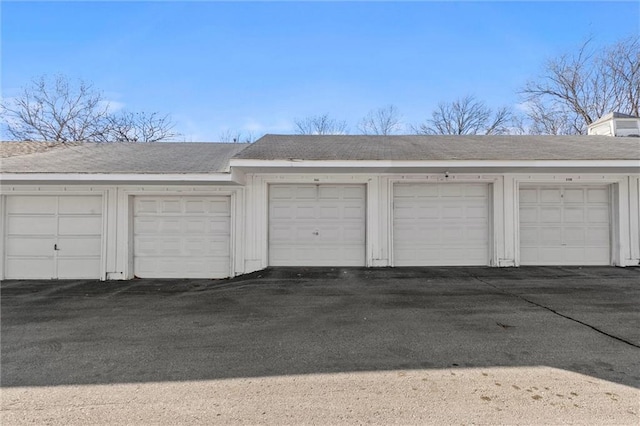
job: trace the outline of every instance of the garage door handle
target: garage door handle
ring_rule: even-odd
[[[59,250],[56,243],[55,245],[54,243],[54,251],[58,251]]]
[[[312,232],[313,235],[319,235],[319,232],[317,231]]]

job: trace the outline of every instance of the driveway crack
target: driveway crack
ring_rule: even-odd
[[[494,289],[503,294],[517,298],[537,307],[544,309],[556,315],[587,327],[601,334],[626,344],[636,348],[640,349],[640,345],[615,335],[609,333],[597,327],[575,318],[561,313],[549,307],[531,300],[518,294],[507,291],[486,281],[481,278],[476,276],[471,276],[476,280]]]

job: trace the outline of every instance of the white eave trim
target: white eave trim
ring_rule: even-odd
[[[622,167],[635,167],[640,168],[640,160],[447,160],[425,161],[379,160],[300,160],[294,159],[278,160],[231,159],[230,164],[231,168],[238,167],[284,167],[307,168],[321,168],[325,167],[342,168],[448,168],[509,167],[516,167],[521,168],[526,167],[535,168],[574,167],[578,168],[591,167],[595,168]]]
[[[44,173],[0,173],[0,182],[25,181],[44,181],[48,182],[63,181],[94,182],[118,182],[122,181],[131,182],[209,182],[213,183],[218,182],[233,182],[231,173],[201,174],[111,174]]]

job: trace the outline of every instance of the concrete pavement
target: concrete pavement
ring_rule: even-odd
[[[65,281],[7,281],[2,284],[2,424],[41,423],[264,423],[379,423],[423,424],[428,423],[587,423],[638,424],[640,407],[640,270],[636,268],[557,268],[502,269],[484,268],[276,268],[230,280],[138,280],[126,282]]]

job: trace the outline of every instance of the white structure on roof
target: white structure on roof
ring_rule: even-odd
[[[614,112],[605,115],[590,125],[588,127],[588,135],[598,135],[624,137],[640,137],[640,117]]]
[[[224,278],[275,266],[368,266],[486,265],[500,267],[526,265],[602,265],[635,266],[640,263],[640,139],[599,136],[266,136],[253,144],[42,144],[2,143],[0,203],[0,277],[5,279],[58,278],[130,279],[134,277]]]

